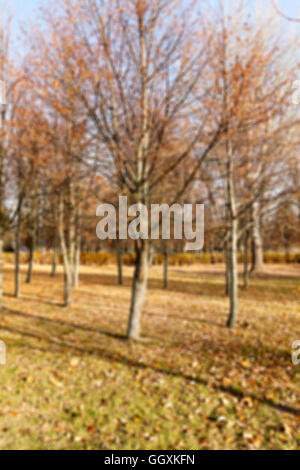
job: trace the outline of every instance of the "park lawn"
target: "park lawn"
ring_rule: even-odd
[[[269,265],[265,274],[252,278],[250,288],[240,290],[240,314],[237,326],[231,331],[225,328],[228,300],[224,294],[223,266],[170,267],[170,285],[167,291],[162,289],[161,267],[153,267],[150,272],[150,285],[143,320],[144,342],[130,343],[125,338],[130,297],[131,268],[124,268],[125,286],[117,287],[115,267],[82,267],[81,284],[74,294],[74,304],[69,308],[62,308],[62,273],[54,279],[49,277],[49,266],[37,267],[31,285],[24,285],[25,266],[22,275],[22,291],[20,299],[13,298],[13,269],[6,265],[4,307],[0,338],[7,344],[7,365],[0,367],[0,449],[296,449],[300,447],[300,367],[291,363],[291,344],[300,338],[300,266]]]

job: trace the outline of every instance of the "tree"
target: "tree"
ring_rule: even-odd
[[[256,248],[260,246],[258,221],[259,213],[257,208],[259,199],[265,190],[267,176],[272,165],[268,159],[270,155],[270,146],[266,149],[270,133],[269,128],[271,122],[273,136],[281,129],[286,129],[288,111],[291,107],[291,91],[287,84],[291,82],[295,74],[295,64],[289,63],[287,68],[284,59],[287,45],[283,44],[280,36],[271,35],[272,18],[268,18],[258,25],[253,25],[245,7],[245,2],[240,2],[239,7],[228,15],[224,11],[221,4],[216,16],[210,19],[210,27],[216,29],[214,40],[215,53],[211,62],[212,72],[212,98],[215,102],[214,109],[221,114],[222,110],[227,118],[226,136],[222,143],[223,153],[220,173],[224,175],[226,192],[226,243],[228,248],[227,259],[227,272],[230,301],[229,328],[235,324],[238,312],[238,286],[237,265],[238,221],[251,209],[254,214],[252,224],[255,236]],[[238,200],[240,176],[243,170],[256,174],[252,181],[250,194]],[[260,141],[260,156],[253,144]],[[288,120],[290,126],[298,122]],[[261,255],[263,250],[256,250]]]
[[[222,119],[213,120],[208,107],[204,113],[203,101],[207,85],[204,72],[207,66],[209,58],[207,53],[209,41],[213,31],[208,34],[201,26],[201,17],[191,10],[191,4],[183,7],[182,2],[158,0],[152,2],[144,0],[121,0],[113,2],[89,0],[83,9],[80,3],[66,3],[64,15],[68,24],[73,26],[72,34],[73,48],[73,60],[68,64],[85,70],[85,77],[81,84],[77,82],[73,89],[81,99],[102,149],[113,166],[112,172],[121,194],[128,195],[130,203],[149,205],[154,191],[180,166],[186,164],[200,140],[202,144],[194,154],[193,166],[176,195],[178,200],[192,182],[202,163],[218,141],[223,129]],[[133,283],[128,329],[128,338],[140,339],[141,316],[145,298],[148,274],[149,242],[141,237],[135,242],[136,262]],[[172,134],[173,140],[170,145],[169,139]]]

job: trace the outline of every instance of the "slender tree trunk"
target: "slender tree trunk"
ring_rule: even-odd
[[[26,283],[29,284],[31,283],[33,268],[34,261],[35,243],[36,240],[35,227],[31,236],[30,249],[29,258],[27,275],[26,279]]]
[[[237,319],[238,309],[238,283],[237,260],[237,221],[232,219],[231,228],[231,236],[229,252],[230,260],[230,282],[229,287],[230,307],[230,311],[227,326],[231,327],[235,325]]]
[[[77,211],[75,219],[76,224],[75,231],[75,250],[74,257],[75,255],[74,264],[73,282],[74,288],[78,288],[79,284],[80,258],[81,260],[81,209],[78,205],[77,207]]]
[[[164,278],[164,288],[167,289],[168,287],[168,270],[169,260],[169,256],[167,248],[166,248],[164,252],[163,276]]]
[[[253,239],[252,252],[252,267],[251,272],[261,272],[264,270],[263,247],[263,243],[261,233],[259,207],[259,202],[254,202],[252,210],[253,225],[252,234]]]
[[[63,213],[64,215],[63,206],[63,197],[61,194],[59,199],[58,218],[58,228],[60,240],[61,249],[63,261],[64,273],[64,306],[66,307],[70,305],[72,301],[72,272],[69,259],[68,258],[68,252],[66,243],[65,239],[63,219]]]
[[[255,263],[255,250],[253,237],[252,235],[251,242],[251,267],[250,272],[252,273],[254,271]]]
[[[38,207],[39,201],[38,196],[36,190],[35,189],[33,195],[34,195],[31,219],[32,226],[30,232],[30,248],[28,266],[26,281],[27,285],[31,283],[33,269],[34,261],[34,255],[36,246],[38,226],[39,226],[38,221],[38,214],[39,212]],[[38,179],[35,180],[38,181]]]
[[[119,285],[123,285],[123,250],[121,245],[120,242],[118,242],[117,247],[117,257],[118,275],[118,283]]]
[[[249,232],[250,231],[246,230],[244,240],[244,268],[243,273],[244,287],[247,288],[249,283],[249,271],[248,267],[249,249]]]
[[[140,339],[141,323],[141,317],[146,295],[148,275],[148,240],[139,240],[136,244],[136,262],[133,280],[131,304],[128,329],[128,339],[138,340]]]
[[[284,243],[285,251],[285,262],[288,263],[290,262],[290,245],[289,240],[285,239]]]
[[[155,248],[153,244],[150,244],[149,249],[149,267],[153,266],[153,265],[155,261],[156,256],[156,252]]]
[[[216,260],[215,262],[215,256],[213,247],[210,247],[210,252],[211,264],[215,264]]]
[[[53,247],[52,261],[51,276],[51,277],[55,277],[56,276],[57,262],[57,241],[57,233],[56,231],[55,235]]]
[[[224,256],[225,258],[225,295],[228,296],[229,296],[230,283],[230,257],[229,248],[229,244],[227,241],[225,248]]]
[[[69,263],[71,274],[72,282],[73,287],[75,283],[75,279],[74,275],[75,271],[76,251],[76,235],[77,237],[76,228],[76,222],[75,205],[74,182],[70,179],[68,188],[69,192],[69,203],[68,207],[69,217],[69,232],[68,230],[69,235],[68,239],[69,257]]]
[[[66,268],[65,266],[64,275],[64,306],[67,307],[72,304],[72,277],[70,271],[69,266]]]
[[[80,265],[81,245],[81,239],[79,229],[78,230],[78,231],[76,239],[75,254],[74,269],[73,280],[73,284],[74,288],[78,288],[79,284],[79,271]]]
[[[227,175],[228,209],[230,220],[230,229],[229,252],[229,266],[230,280],[229,287],[230,309],[227,325],[229,327],[233,327],[236,323],[238,312],[238,288],[237,243],[237,232],[238,224],[236,214],[236,206],[234,186],[234,177],[233,154],[231,143],[227,141]]]
[[[14,295],[15,297],[19,297],[20,293],[20,210],[17,216],[17,220],[15,236],[15,288]]]

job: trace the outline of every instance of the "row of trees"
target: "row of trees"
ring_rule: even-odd
[[[41,22],[23,36],[28,50],[25,57],[9,60],[6,35],[2,40],[1,70],[7,87],[7,106],[2,106],[0,180],[0,289],[2,294],[2,262],[3,240],[13,233],[16,261],[15,295],[19,295],[20,277],[20,246],[25,239],[31,250],[27,281],[30,282],[37,239],[43,238],[54,250],[53,275],[58,249],[62,255],[64,271],[64,302],[67,307],[72,302],[72,289],[77,286],[80,251],[85,240],[93,240],[96,226],[95,213],[97,202],[116,202],[118,195],[127,195],[130,204],[206,202],[206,227],[210,249],[224,250],[226,259],[226,280],[230,303],[228,326],[234,326],[238,313],[237,249],[243,240],[246,252],[251,238],[256,269],[262,269],[261,221],[271,220],[280,224],[279,210],[288,206],[290,211],[281,211],[284,225],[299,215],[298,115],[291,98],[297,67],[292,48],[298,46],[295,38],[282,39],[282,26],[277,14],[251,17],[243,1],[231,12],[224,11],[222,1],[218,5],[206,3],[198,10],[193,2],[174,0],[64,0],[41,9]],[[142,311],[145,299],[152,243],[142,238],[134,242],[136,258],[127,336],[132,339],[140,339]],[[121,241],[115,245],[120,254]],[[169,253],[166,241],[163,252]]]

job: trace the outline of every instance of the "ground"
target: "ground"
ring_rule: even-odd
[[[224,266],[199,266],[170,268],[170,289],[162,289],[162,267],[153,267],[150,272],[150,285],[143,321],[144,342],[130,343],[125,338],[130,297],[131,269],[125,268],[125,287],[116,286],[116,267],[83,267],[81,275],[81,284],[74,294],[74,305],[69,308],[62,308],[62,275],[50,279],[50,267],[37,267],[30,286],[24,284],[25,266],[22,275],[22,292],[19,300],[13,297],[13,269],[6,265],[4,307],[0,337],[7,344],[7,365],[0,367],[0,449],[295,449],[300,448],[300,366],[293,365],[291,359],[291,344],[300,338],[299,296],[300,292],[300,266],[268,266],[266,274],[252,278],[249,289],[240,288],[240,314],[237,326],[231,331],[224,327],[228,310],[228,299],[224,294]]]

